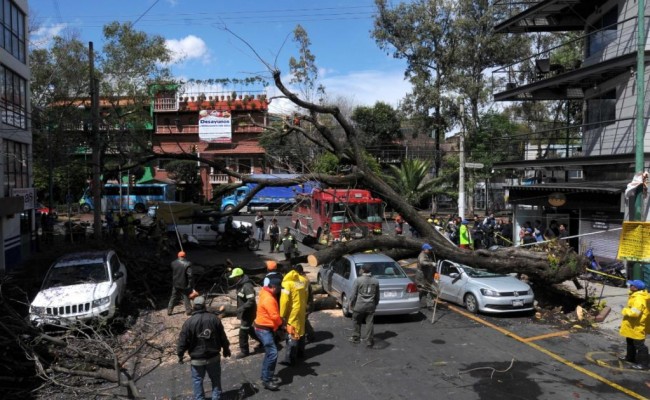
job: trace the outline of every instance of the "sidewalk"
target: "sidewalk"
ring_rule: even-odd
[[[620,325],[622,320],[621,309],[626,306],[629,294],[628,288],[621,288],[607,285],[597,282],[592,282],[579,279],[580,284],[584,287],[579,291],[571,281],[564,282],[562,286],[584,299],[585,295],[585,289],[588,296],[594,298],[594,302],[603,301],[606,307],[611,309],[603,321],[595,324],[598,328],[607,334],[618,336]]]

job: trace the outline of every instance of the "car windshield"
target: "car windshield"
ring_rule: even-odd
[[[94,263],[90,262],[89,263],[77,264],[61,266],[57,266],[51,269],[43,284],[43,288],[45,289],[53,287],[64,286],[86,283],[96,283],[108,281],[108,275],[106,266],[101,262]]]
[[[469,277],[476,278],[486,278],[503,277],[504,275],[502,274],[498,274],[481,269],[475,269],[471,267],[466,266],[462,266],[463,270]]]
[[[406,276],[402,269],[394,262],[374,262],[370,263],[357,263],[356,266],[357,276],[359,276],[361,267],[365,265],[370,265],[371,275],[379,279],[385,279],[402,278],[406,277]]]

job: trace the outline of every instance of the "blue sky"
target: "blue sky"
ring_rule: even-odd
[[[342,96],[355,105],[372,105],[377,101],[383,101],[395,106],[409,89],[409,85],[403,78],[405,63],[381,51],[370,36],[375,9],[373,0],[326,0],[314,1],[284,0],[268,1],[238,0],[234,1],[180,0],[30,0],[30,16],[38,28],[31,36],[32,43],[43,47],[54,34],[64,35],[74,33],[84,42],[93,41],[96,48],[102,47],[101,27],[110,21],[135,22],[136,29],[163,36],[176,56],[172,69],[175,76],[183,79],[242,78],[264,72],[264,67],[245,44],[222,29],[224,25],[249,42],[266,61],[276,64],[284,74],[288,72],[288,58],[298,53],[290,35],[298,22],[305,28],[311,40],[321,81],[331,98]]]

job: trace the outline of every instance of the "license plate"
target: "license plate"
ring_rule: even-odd
[[[394,298],[398,297],[398,292],[396,291],[384,291],[383,294],[384,294],[384,298]]]
[[[513,300],[512,303],[513,307],[523,307],[524,304],[523,300]]]

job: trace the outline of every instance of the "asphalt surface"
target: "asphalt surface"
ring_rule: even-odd
[[[624,352],[624,340],[611,329],[572,329],[572,325],[558,326],[534,319],[532,314],[500,316],[471,315],[459,307],[442,303],[436,308],[435,323],[431,323],[432,311],[423,307],[419,315],[400,317],[377,317],[375,324],[375,346],[371,349],[347,342],[352,328],[350,319],[343,317],[340,309],[317,311],[309,317],[316,331],[315,340],[307,345],[304,359],[295,367],[278,365],[276,372],[282,380],[279,392],[271,392],[262,388],[259,379],[263,354],[255,354],[241,360],[222,359],[223,399],[239,399],[242,387],[247,390],[244,398],[267,399],[408,399],[442,398],[494,400],[501,399],[650,399],[650,372],[632,370],[616,358]],[[172,361],[164,363],[139,380],[138,387],[147,399],[190,399],[192,387],[189,364],[180,365]],[[268,252],[269,242],[262,242],[260,251],[252,252],[242,249],[235,252],[225,253],[206,248],[188,250],[188,258],[197,264],[208,268],[223,263],[228,257],[238,265],[250,268],[260,268],[266,259],[282,259],[284,255]],[[287,217],[281,217],[280,226],[287,226]],[[209,395],[210,385],[206,378],[205,389]],[[310,249],[300,245],[301,252],[308,253]],[[315,280],[315,269],[310,269],[311,278]],[[234,355],[237,350],[236,345],[230,345]],[[253,217],[246,216],[239,219],[249,220]]]

